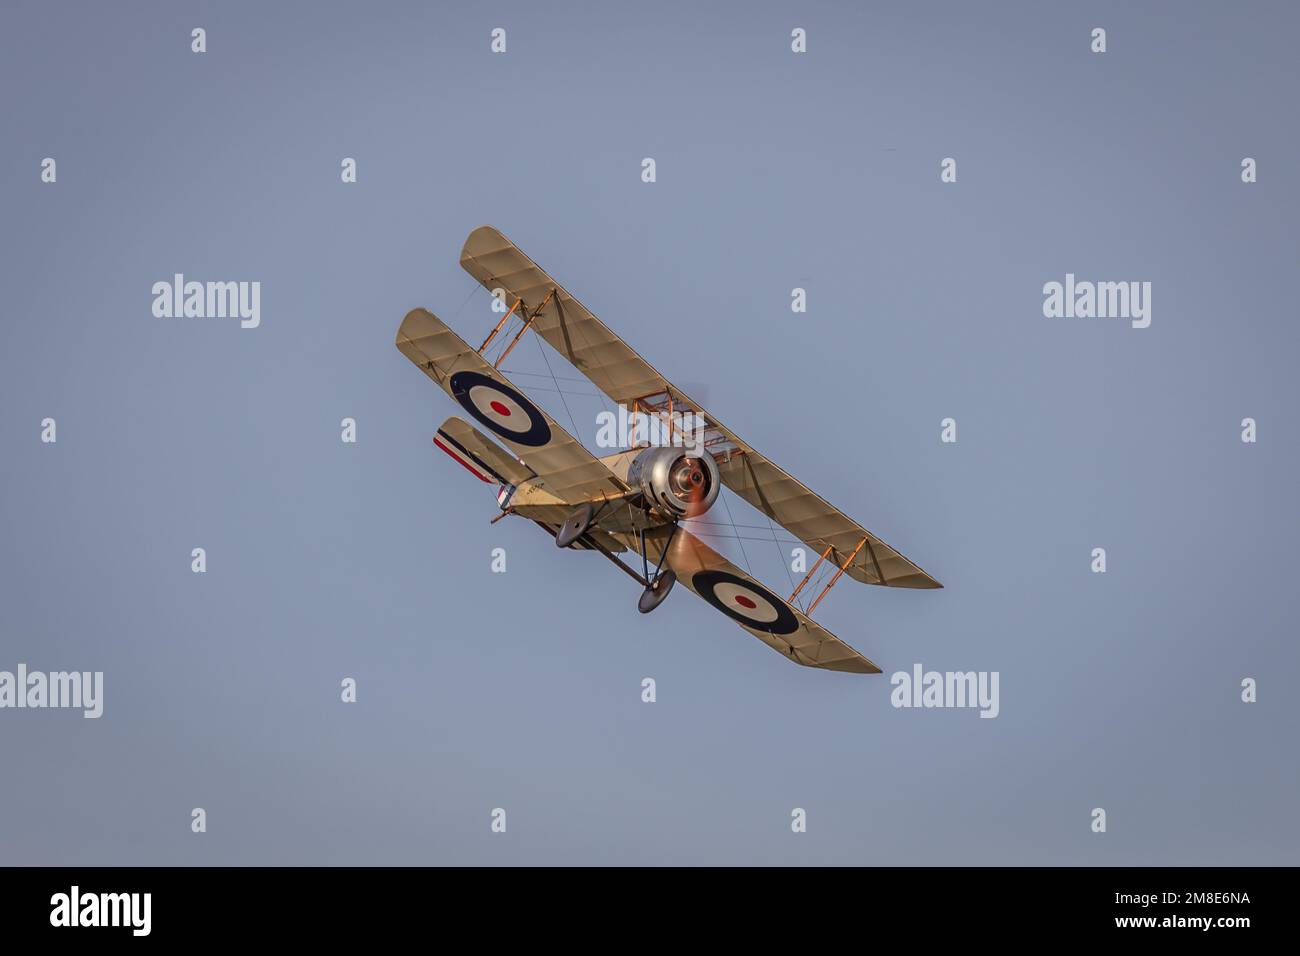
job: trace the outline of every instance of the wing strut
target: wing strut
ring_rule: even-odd
[[[524,314],[528,316],[523,326],[493,365],[498,370],[505,359],[555,294],[555,290],[553,288],[538,308],[529,315],[525,306]]]
[[[789,599],[789,603],[793,603],[798,594],[813,576],[825,559],[833,550],[833,546],[828,546],[794,590]]]
[[[807,613],[810,615],[817,605],[829,592],[839,578],[849,566],[857,555],[867,543],[867,539],[864,537],[826,585],[818,596],[809,607]]]
[[[516,301],[489,334],[477,351],[481,355],[490,343],[500,331],[518,306],[523,302],[522,298],[517,298]]]
[[[658,580],[670,545],[678,529],[678,522],[673,521],[667,538],[661,547],[660,554],[653,577],[649,572],[646,542],[645,529],[639,529],[637,532],[643,564],[643,575],[646,582],[653,582]]]

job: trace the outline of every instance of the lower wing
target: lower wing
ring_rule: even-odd
[[[665,562],[680,582],[751,634],[789,659],[804,666],[855,673],[881,673],[878,666],[737,567],[702,541],[679,526],[671,538]],[[646,546],[649,560],[656,561],[663,550],[663,536],[647,536]]]

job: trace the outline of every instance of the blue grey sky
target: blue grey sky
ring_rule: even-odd
[[[0,863],[37,864],[1296,864],[1298,856],[1296,507],[1297,10],[1289,3],[493,3],[9,3],[0,14],[4,324],[0,429],[0,669],[104,671],[104,717],[63,710],[0,710]],[[434,428],[458,409],[393,347],[402,315],[423,305],[475,342],[494,324],[488,297],[456,263],[466,234],[493,223],[709,412],[947,585],[942,592],[889,591],[842,580],[815,616],[886,671],[870,678],[794,667],[682,588],[650,616],[636,613],[637,586],[593,554],[561,553],[536,526],[496,514],[492,493],[431,446]],[[1000,715],[890,707],[890,673],[924,667],[1000,673]],[[179,272],[192,279],[261,281],[261,324],[153,317],[151,286]],[[1079,279],[1152,282],[1152,323],[1043,317],[1043,283]],[[754,573],[781,592],[789,580],[776,544],[744,542]],[[547,383],[539,342],[525,340],[510,360],[520,387]],[[534,398],[591,429],[599,402],[536,389]],[[790,312],[793,287],[807,288],[808,313]],[[357,419],[358,443],[340,442],[342,418]],[[792,28],[807,29],[807,54],[790,52]],[[344,156],[358,160],[357,183],[339,181]],[[1107,29],[1107,52],[1089,52],[1092,28]],[[357,679],[358,702],[340,702],[342,678]],[[1258,679],[1258,703],[1240,701],[1244,677]],[[493,27],[507,30],[507,53],[488,50]],[[207,29],[207,53],[190,52],[192,28]],[[1242,158],[1257,159],[1258,183],[1241,182]],[[206,548],[208,572],[190,572],[192,548]],[[507,549],[508,572],[490,573],[494,547]],[[41,183],[42,158],[57,159],[57,183]],[[1240,441],[1242,418],[1257,419],[1258,442]],[[494,807],[508,811],[507,833],[489,831]],[[207,833],[190,832],[193,807],[207,810]],[[807,810],[807,833],[791,833],[792,808]],[[940,183],[943,158],[957,159],[957,182]],[[1090,572],[1094,547],[1107,549],[1107,573]],[[657,160],[657,183],[641,182],[642,158]],[[657,703],[641,702],[642,678],[656,679]],[[57,443],[40,442],[45,417],[57,419]],[[765,522],[733,498],[737,523]],[[1091,832],[1094,807],[1106,808],[1107,833]]]

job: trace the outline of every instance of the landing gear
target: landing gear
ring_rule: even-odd
[[[589,503],[581,506],[571,514],[557,532],[555,538],[556,545],[561,548],[569,548],[590,528],[594,515],[594,506]]]
[[[666,598],[676,581],[676,573],[671,569],[663,569],[663,563],[678,526],[674,523],[660,553],[660,558],[652,576],[649,570],[644,529],[638,533],[643,564],[643,579],[648,583],[638,601],[638,610],[643,614],[648,613],[658,607]]]
[[[642,570],[640,574],[625,564],[596,537],[589,534],[608,501],[598,508],[592,503],[584,503],[574,510],[555,533],[557,547],[568,548],[581,541],[585,547],[598,551],[641,585],[644,589],[638,600],[638,610],[644,614],[656,609],[667,597],[677,580],[676,572],[664,566],[677,529],[677,523],[673,523],[661,545],[655,545],[659,550],[659,559],[652,572],[649,565],[645,528],[636,529],[636,542],[642,561]],[[663,526],[656,526],[657,531],[661,531]]]
[[[658,607],[665,599],[675,583],[677,575],[670,569],[662,572],[655,579],[643,592],[638,601],[638,609],[641,613],[646,614]]]

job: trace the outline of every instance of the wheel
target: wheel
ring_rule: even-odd
[[[652,585],[644,590],[638,602],[638,610],[642,613],[648,613],[658,607],[665,599],[675,583],[677,575],[671,570],[664,570],[655,580]]]
[[[581,506],[571,514],[557,532],[555,539],[556,545],[561,548],[569,548],[589,529],[594,513],[594,507],[589,503]]]

